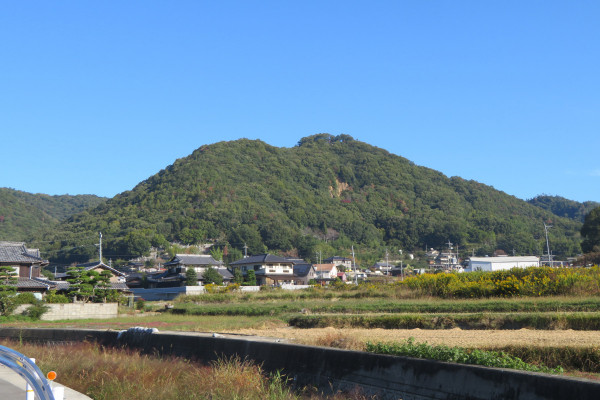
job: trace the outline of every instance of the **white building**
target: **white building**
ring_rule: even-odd
[[[470,257],[468,271],[493,271],[504,270],[516,268],[539,267],[540,261],[538,257],[534,256],[520,256],[508,257],[505,256],[501,257]]]

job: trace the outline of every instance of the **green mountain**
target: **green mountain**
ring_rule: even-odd
[[[44,230],[48,230],[58,225],[62,221],[87,208],[95,207],[107,199],[93,195],[62,195],[52,196],[44,194],[33,194],[7,188],[0,188],[0,240],[24,241]]]
[[[585,216],[592,210],[600,206],[599,202],[589,201],[581,203],[576,201],[567,199],[563,197],[557,196],[541,195],[527,201],[530,202],[529,203],[549,211],[558,216],[568,218],[583,223]]]
[[[579,222],[561,217],[483,184],[455,177],[449,178],[437,171],[416,165],[408,160],[344,135],[320,134],[304,138],[293,148],[277,148],[258,140],[243,139],[203,146],[126,192],[120,194],[97,207],[75,215],[44,237],[55,239],[46,249],[51,259],[64,262],[95,257],[98,232],[103,232],[106,258],[127,258],[148,252],[149,246],[162,246],[168,241],[191,243],[211,241],[226,247],[237,255],[245,244],[251,253],[269,251],[299,255],[309,259],[315,259],[315,251],[325,248],[340,254],[354,246],[381,252],[387,247],[397,255],[400,248],[408,251],[441,246],[450,241],[467,253],[488,254],[498,248],[517,254],[541,254],[545,245],[543,221],[554,220],[550,238],[553,254],[570,256],[580,251]]]

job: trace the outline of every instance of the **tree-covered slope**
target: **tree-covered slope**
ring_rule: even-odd
[[[56,226],[61,221],[88,208],[97,206],[107,199],[92,195],[60,195],[52,196],[44,194],[33,194],[7,188],[0,188],[0,240],[8,240],[23,241],[44,230]]]
[[[462,248],[485,254],[499,248],[523,254],[540,254],[543,246],[543,222],[553,218],[553,253],[570,254],[579,251],[579,223],[555,216],[548,212],[483,184],[445,175],[349,137],[321,134],[305,138],[292,148],[276,148],[261,141],[244,139],[204,146],[136,186],[93,209],[80,213],[61,225],[50,250],[62,261],[93,257],[98,230],[103,233],[107,244],[106,254],[115,257],[127,257],[146,252],[149,247],[171,241],[190,243],[213,240],[239,249],[246,243],[252,252],[298,250],[300,255],[311,258],[318,240],[334,241],[349,248],[352,243],[371,248],[386,246],[408,250],[441,246],[449,240]]]
[[[583,223],[585,216],[592,210],[600,206],[600,203],[592,201],[587,201],[582,203],[562,197],[558,196],[541,195],[527,201],[530,202],[529,203],[549,211],[558,216],[568,218]]]

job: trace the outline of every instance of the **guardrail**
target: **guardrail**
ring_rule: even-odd
[[[0,345],[0,364],[7,366],[24,378],[33,390],[39,400],[55,400],[55,397],[48,383],[40,369],[26,356],[10,348]]]

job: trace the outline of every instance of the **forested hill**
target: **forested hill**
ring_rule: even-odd
[[[583,223],[585,217],[589,212],[595,208],[600,207],[600,203],[592,201],[588,201],[582,203],[564,198],[559,196],[555,196],[541,195],[527,201],[530,202],[529,203],[547,210],[558,216],[572,219],[577,221]]]
[[[318,248],[339,252],[353,245],[383,251],[387,247],[394,251],[441,247],[450,240],[468,253],[489,254],[497,248],[518,254],[541,254],[544,243],[543,221],[553,220],[552,237],[553,253],[570,255],[579,252],[579,223],[565,218],[559,218],[547,211],[480,183],[455,177],[449,178],[437,171],[416,165],[408,160],[344,135],[321,134],[303,138],[294,148],[277,148],[258,140],[243,139],[203,146],[140,184],[93,209],[74,216],[55,230],[55,242],[47,249],[51,257],[62,262],[95,257],[97,232],[104,233],[106,257],[124,258],[146,253],[151,245],[159,246],[171,241],[194,243],[212,240],[237,251],[246,243],[251,254],[268,251],[299,255],[312,260]]]
[[[56,226],[61,221],[88,208],[97,206],[107,199],[93,195],[60,195],[52,196],[44,194],[33,194],[7,188],[0,188],[0,240],[25,241],[33,235]]]

